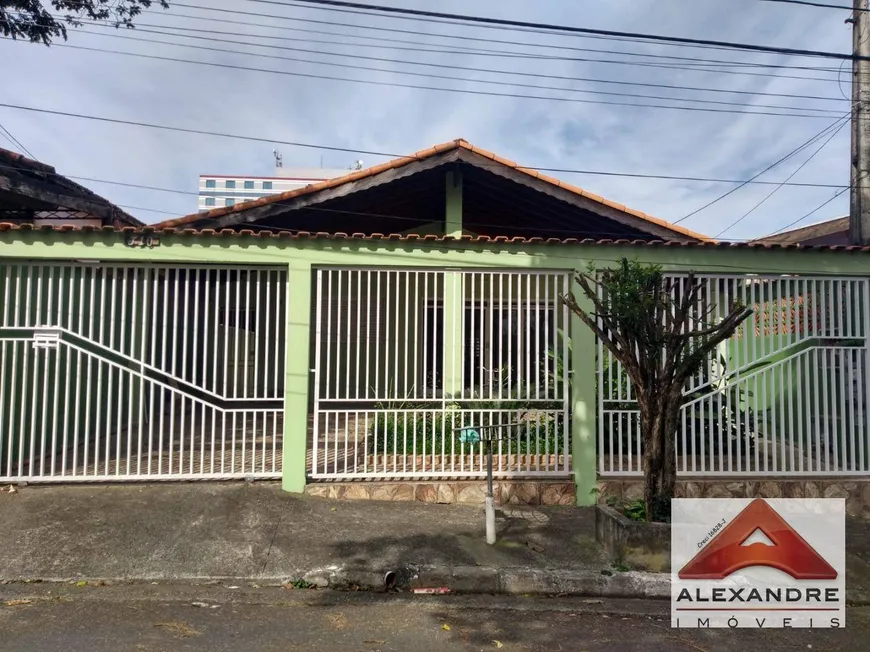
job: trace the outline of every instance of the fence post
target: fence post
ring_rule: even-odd
[[[595,505],[596,497],[593,490],[597,487],[596,462],[596,355],[597,345],[595,335],[573,312],[569,310],[571,348],[570,371],[570,399],[572,471],[576,489],[576,505],[581,506]],[[570,285],[579,306],[588,312],[594,312],[594,306],[572,278]]]
[[[460,271],[446,271],[444,275],[444,287],[443,304],[444,308],[443,331],[443,377],[442,386],[444,395],[452,399],[459,395],[463,389],[464,342],[463,333],[465,312],[464,307],[464,277]]]
[[[295,261],[288,268],[286,295],[285,377],[283,440],[283,464],[282,487],[285,492],[303,493],[306,483],[306,463],[308,440],[309,374],[309,357],[311,298],[311,264]]]

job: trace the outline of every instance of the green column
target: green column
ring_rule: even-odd
[[[306,483],[306,467],[309,396],[309,361],[311,282],[311,267],[309,263],[294,262],[288,270],[285,351],[286,361],[284,407],[283,456],[282,488],[287,492],[303,493]]]
[[[455,396],[461,391],[463,379],[463,278],[460,272],[447,270],[444,276],[444,286],[443,303],[444,307],[443,338],[444,345],[443,372],[443,392],[449,396]]]
[[[462,275],[458,272],[446,271],[444,278],[443,304],[444,308],[443,338],[444,346],[443,392],[451,396],[456,395],[462,389],[463,345],[462,333],[464,312],[463,307],[464,288]],[[445,235],[459,238],[462,234],[463,184],[461,170],[446,172],[446,190]]]
[[[573,475],[576,487],[576,504],[582,506],[594,504],[596,499],[593,490],[596,486],[596,407],[597,403],[596,390],[596,359],[597,343],[594,334],[572,311],[570,317],[570,331],[571,335],[570,386],[571,439]],[[580,307],[590,313],[594,311],[593,305],[576,283],[572,282],[572,289]]]
[[[459,237],[462,235],[463,227],[463,178],[460,170],[446,172],[446,196],[445,229],[444,233],[446,236]]]

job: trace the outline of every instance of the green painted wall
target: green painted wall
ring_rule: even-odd
[[[287,341],[294,344],[288,348],[285,387],[285,489],[299,491],[304,485],[309,381],[309,357],[297,355],[299,350],[308,350],[310,315],[311,265],[324,265],[427,268],[495,269],[499,268],[569,270],[585,269],[590,262],[602,268],[624,257],[659,264],[672,271],[701,270],[713,273],[818,273],[820,269],[833,274],[867,276],[870,271],[870,256],[852,252],[807,252],[688,247],[635,247],[620,245],[492,245],[462,241],[432,244],[418,241],[374,241],[343,239],[294,239],[281,237],[161,235],[162,245],[153,249],[136,249],[125,246],[123,234],[104,232],[38,232],[22,230],[0,232],[0,258],[56,260],[98,259],[104,261],[283,265],[287,268],[290,297],[287,314]],[[571,400],[574,475],[578,485],[578,503],[592,503],[591,487],[595,477],[595,370],[594,339],[583,326],[573,323],[572,391]]]

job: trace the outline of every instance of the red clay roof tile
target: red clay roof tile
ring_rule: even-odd
[[[427,159],[437,154],[458,149],[464,149],[540,180],[651,223],[701,241],[711,241],[707,236],[611,201],[592,193],[534,170],[522,167],[518,163],[501,157],[492,152],[473,145],[460,138],[424,149],[406,157],[402,157],[336,178],[312,184],[302,188],[227,207],[218,208],[204,213],[197,213],[164,221],[155,226],[169,228],[194,223],[203,219],[211,219],[261,206],[288,200],[378,174],[383,171],[398,168],[416,161]]]

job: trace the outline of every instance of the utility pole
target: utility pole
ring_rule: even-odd
[[[853,16],[847,21],[852,23],[853,31],[852,97],[851,122],[852,131],[851,148],[851,164],[850,240],[853,244],[870,245],[870,63],[867,59],[870,55],[870,12],[868,12],[868,0],[853,0]]]

